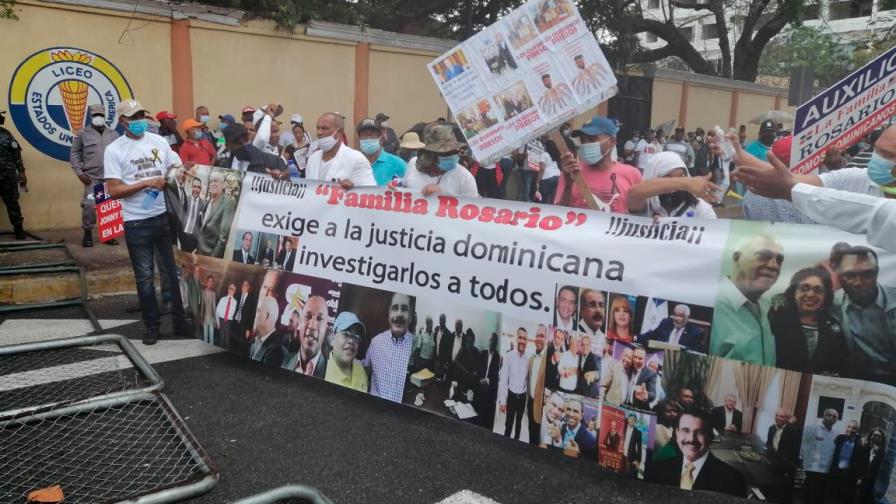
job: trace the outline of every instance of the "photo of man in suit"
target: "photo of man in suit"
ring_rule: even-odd
[[[621,441],[621,437],[618,431],[618,424],[615,420],[611,420],[610,425],[609,431],[604,439],[603,446],[606,450],[611,452],[615,452],[619,451]]]
[[[691,351],[705,351],[701,346],[701,342],[703,330],[689,321],[691,311],[687,305],[679,304],[674,307],[671,317],[663,319],[656,328],[643,334],[638,337],[638,342],[645,346],[650,341],[658,341],[675,345],[680,345]]]
[[[864,464],[864,451],[859,433],[859,424],[854,420],[847,422],[844,434],[838,435],[834,441],[834,453],[830,471],[831,492],[838,497],[840,502],[854,504],[858,484]]]
[[[561,286],[557,293],[555,305],[554,322],[554,327],[562,329],[570,334],[576,329],[576,311],[578,296],[578,291],[575,287],[569,286]]]
[[[219,171],[215,171],[209,176],[208,202],[203,215],[202,224],[198,238],[198,250],[200,254],[214,257],[223,258],[236,206],[234,199],[224,194],[225,183],[223,174]]]
[[[482,378],[480,380],[480,390],[476,397],[474,408],[479,415],[480,425],[491,430],[494,423],[494,417],[499,385],[499,372],[501,365],[501,357],[498,351],[498,335],[494,332],[489,339],[489,349],[481,351],[480,358],[479,374]]]
[[[276,324],[279,308],[276,300],[272,297],[263,297],[258,303],[255,317],[254,338],[249,350],[250,359],[269,365],[278,366],[282,364],[282,335],[276,331]]]
[[[716,407],[712,409],[712,425],[715,430],[720,433],[728,432],[735,433],[742,433],[743,415],[741,411],[736,409],[737,399],[734,395],[728,394],[725,398],[724,406]]]
[[[603,329],[606,307],[606,295],[604,292],[591,289],[582,289],[580,296],[579,309],[580,318],[577,327],[578,332],[594,337],[596,343],[600,343],[602,348],[606,336]]]
[[[437,367],[436,374],[441,380],[447,379],[447,372],[450,368],[452,350],[450,340],[452,339],[450,331],[447,326],[446,321],[446,316],[443,312],[439,317],[439,324],[434,331],[436,350]]]
[[[578,346],[578,365],[576,393],[586,396],[596,398],[599,396],[600,381],[599,379],[601,362],[591,350],[591,340],[589,336],[581,336]]]
[[[258,302],[258,297],[256,293],[251,292],[251,283],[247,280],[241,281],[241,288],[238,300],[238,306],[235,318],[237,327],[232,349],[241,354],[245,354],[248,350],[251,329],[254,325],[256,311]]]
[[[463,334],[463,321],[460,319],[455,319],[455,332],[442,335],[439,345],[439,357],[443,375],[445,380],[452,381],[453,377],[453,365],[456,358],[460,351]]]
[[[253,234],[249,230],[243,233],[240,249],[233,251],[233,261],[248,264],[255,264],[255,257],[251,255],[250,251],[253,243]]]
[[[767,434],[766,445],[776,451],[786,460],[794,464],[797,463],[799,454],[801,435],[800,430],[790,423],[791,415],[787,409],[779,408],[775,413],[775,419],[773,424],[769,428]]]
[[[293,245],[291,239],[284,239],[283,247],[277,256],[276,263],[279,268],[286,271],[293,271],[295,256],[295,252],[292,247]]]
[[[544,402],[545,372],[547,361],[545,348],[547,335],[547,328],[543,325],[538,325],[535,337],[535,353],[529,356],[528,365],[529,384],[527,398],[527,406],[529,441],[531,445],[536,446],[540,443],[536,433],[540,432],[540,426],[542,418]]]
[[[197,177],[192,179],[190,186],[190,195],[183,195],[183,200],[173,203],[179,205],[178,212],[182,226],[178,233],[178,238],[182,251],[192,252],[196,250],[198,245],[198,233],[201,227],[204,213],[207,205],[206,199],[202,198],[202,191],[203,185],[200,179]]]
[[[655,483],[679,487],[683,489],[708,490],[726,493],[740,497],[747,497],[747,488],[743,476],[735,469],[712,455],[710,448],[713,438],[710,415],[703,410],[685,410],[678,419],[675,431],[675,440],[679,451],[675,458],[655,462],[648,472],[648,479]]]
[[[219,332],[219,336],[218,340],[220,345],[230,350],[234,350],[233,332],[238,304],[236,298],[236,285],[232,283],[228,285],[227,294],[219,299],[215,311],[215,325]]]
[[[513,434],[514,439],[520,440],[522,420],[525,413],[529,380],[528,366],[529,362],[525,354],[528,341],[528,334],[525,328],[521,327],[517,330],[516,347],[507,351],[503,356],[499,376],[499,406],[501,413],[506,414],[504,436],[509,438]]]
[[[283,362],[283,368],[303,374],[323,379],[326,375],[327,359],[322,355],[321,348],[327,334],[329,318],[326,301],[321,295],[311,295],[303,306],[298,323],[298,342],[291,341]],[[296,342],[300,348],[295,349]]]
[[[639,347],[634,349],[632,353],[632,364],[630,369],[626,373],[627,384],[625,396],[625,403],[641,409],[649,409],[651,403],[656,399],[656,394],[658,377],[657,373],[645,365],[646,357],[646,352],[644,348]]]
[[[270,239],[266,240],[266,247],[261,255],[260,255],[258,263],[264,267],[268,268],[273,267],[274,259],[274,250]]]
[[[563,440],[564,453],[569,456],[576,457],[580,457],[593,461],[597,461],[596,448],[596,438],[595,434],[589,431],[582,422],[583,410],[583,404],[581,400],[572,395],[568,395],[566,399],[566,405],[565,414],[566,422],[561,432],[561,436]]]
[[[871,504],[878,501],[874,491],[878,476],[885,457],[885,449],[886,445],[884,432],[879,428],[873,428],[868,436],[868,442],[862,453],[862,460],[864,464],[860,472],[859,483],[859,498],[858,502],[862,504]]]
[[[637,478],[639,468],[641,464],[642,452],[642,433],[637,426],[637,416],[632,413],[628,413],[626,421],[624,444],[624,451],[626,459],[626,473]]]

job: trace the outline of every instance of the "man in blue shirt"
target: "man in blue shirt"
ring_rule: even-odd
[[[765,120],[760,125],[758,138],[745,146],[744,150],[759,159],[763,161],[767,160],[767,155],[771,148],[776,138],[777,131],[777,127],[773,120]],[[737,193],[743,196],[745,193],[745,187],[739,181],[736,185]]]
[[[382,129],[374,119],[366,118],[359,123],[356,129],[359,139],[360,149],[370,163],[377,186],[385,186],[393,180],[398,180],[404,177],[407,165],[401,158],[385,151],[382,147]]]

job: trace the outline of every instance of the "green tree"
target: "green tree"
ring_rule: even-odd
[[[15,0],[0,0],[0,19],[4,19],[17,20],[18,18],[14,10]]]
[[[793,69],[805,66],[813,68],[819,86],[825,88],[835,83],[850,72],[852,64],[852,58],[846,49],[830,31],[802,25],[789,29],[765,48],[760,63],[761,74],[783,77],[788,77]]]

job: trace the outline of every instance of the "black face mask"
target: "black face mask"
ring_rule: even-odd
[[[673,211],[685,205],[690,206],[694,198],[692,194],[687,191],[680,190],[672,193],[664,194],[659,195],[660,204],[668,211]]]
[[[232,150],[233,155],[238,159],[242,161],[249,161],[251,157],[250,151],[247,145],[244,145],[236,149]]]
[[[5,122],[5,114],[0,114],[0,125],[3,125]]]

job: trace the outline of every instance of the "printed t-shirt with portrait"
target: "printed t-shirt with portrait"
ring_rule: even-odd
[[[613,213],[628,213],[627,194],[631,187],[641,182],[643,176],[637,169],[627,164],[616,162],[607,169],[596,169],[580,162],[582,178],[595,196],[608,205]],[[577,186],[573,183],[571,190],[572,198],[568,206],[585,209],[589,208]],[[559,181],[555,203],[560,204],[567,181],[566,177],[561,177]]]
[[[541,180],[545,180],[562,175],[560,169],[557,163],[551,157],[549,153],[545,151],[541,155],[540,162],[545,166],[543,174]]]
[[[662,150],[661,146],[660,146],[654,142],[648,142],[644,139],[641,139],[636,146],[635,150],[638,154],[638,169],[643,172],[645,170],[649,163],[656,154]]]
[[[138,139],[133,139],[124,134],[107,147],[104,156],[105,179],[118,179],[127,184],[134,184],[147,179],[165,176],[168,167],[182,165],[181,160],[162,136],[148,132]],[[148,190],[142,190],[121,199],[123,210],[124,221],[133,221],[153,217],[164,213],[166,209],[164,193],[160,192],[148,209],[143,206]]]

